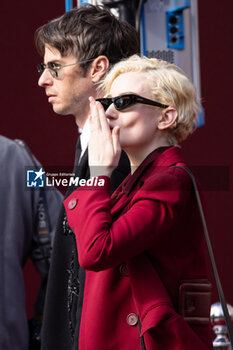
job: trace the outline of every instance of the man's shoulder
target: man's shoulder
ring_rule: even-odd
[[[35,159],[33,155],[31,157],[28,153],[25,146],[23,147],[17,142],[4,136],[0,135],[0,165],[1,167],[5,167],[17,169],[24,169],[25,171],[25,167],[30,167],[35,165],[36,164],[40,167],[40,163]],[[32,160],[34,158],[35,162]],[[24,144],[23,141],[22,144]]]
[[[6,137],[2,135],[0,135],[0,144],[1,150],[3,149],[7,149],[11,147],[17,147],[16,143],[13,140]]]
[[[0,154],[0,158],[1,162],[5,160],[9,162],[10,162],[21,154],[23,153],[23,152],[19,146],[15,141],[4,136],[0,135],[0,147],[1,151]]]

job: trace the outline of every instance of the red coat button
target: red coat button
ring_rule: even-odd
[[[132,313],[128,315],[126,319],[128,325],[133,326],[135,326],[138,322],[138,318],[136,314]]]
[[[68,209],[72,210],[73,209],[75,208],[77,204],[77,200],[74,198],[70,200],[68,204]]]

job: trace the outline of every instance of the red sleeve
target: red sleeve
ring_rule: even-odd
[[[148,184],[138,191],[131,202],[129,210],[123,214],[114,222],[112,222],[110,203],[110,179],[104,176],[105,184],[101,187],[87,187],[79,188],[68,197],[64,202],[67,214],[68,222],[71,228],[75,233],[78,247],[79,263],[84,269],[97,271],[106,269],[119,264],[155,245],[164,233],[169,232],[169,228],[174,225],[174,221],[181,209],[180,204],[185,202],[184,196],[187,197],[186,191],[176,189],[172,191],[160,190],[153,189],[153,184]]]

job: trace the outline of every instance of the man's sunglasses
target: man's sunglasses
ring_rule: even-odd
[[[60,72],[60,70],[66,67],[89,62],[93,61],[95,58],[91,59],[90,59],[73,63],[72,64],[62,65],[58,64],[54,62],[48,62],[47,64],[41,63],[40,62],[37,66],[37,70],[40,75],[42,75],[45,69],[48,69],[53,78],[57,79],[62,78],[62,76]]]
[[[120,111],[125,109],[134,104],[139,103],[156,106],[162,108],[166,108],[170,106],[166,105],[160,103],[143,97],[133,94],[127,94],[123,95],[111,98],[100,98],[95,101],[99,101],[102,105],[105,111],[107,110],[109,106],[113,103],[116,110]]]

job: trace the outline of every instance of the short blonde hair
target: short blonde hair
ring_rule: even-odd
[[[152,94],[155,101],[174,107],[177,111],[178,116],[176,122],[171,127],[167,129],[168,133],[168,142],[173,145],[181,142],[186,139],[189,134],[193,132],[198,122],[198,118],[199,104],[194,86],[184,73],[176,66],[165,61],[153,58],[139,57],[138,55],[134,55],[129,58],[118,62],[109,72],[102,81],[101,87],[105,95],[109,93],[113,82],[119,75],[129,72],[135,72],[142,73],[148,81],[150,85]]]

